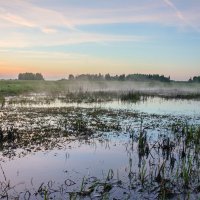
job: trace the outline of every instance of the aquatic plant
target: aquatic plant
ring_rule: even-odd
[[[0,105],[1,109],[4,107],[5,103],[5,97],[1,95],[0,96],[0,101],[1,107]]]
[[[141,183],[143,187],[146,181],[148,176],[147,173],[146,165],[146,161],[144,160],[141,168],[139,168],[139,179],[141,182]]]
[[[187,165],[186,162],[187,161],[183,160],[181,172],[181,176],[183,179],[185,189],[186,188],[190,187],[189,186],[192,173],[192,161],[190,157],[188,159]]]
[[[140,101],[141,97],[141,94],[138,92],[130,92],[122,94],[120,98],[122,102],[123,101],[128,101],[136,103],[136,102]]]

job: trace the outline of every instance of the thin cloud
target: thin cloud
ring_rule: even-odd
[[[92,8],[84,7],[70,7],[65,1],[65,6],[58,8],[51,8],[46,5],[46,7],[42,7],[33,3],[33,1],[15,0],[11,1],[0,1],[0,27],[2,30],[0,34],[0,46],[3,48],[14,47],[18,48],[36,46],[43,46],[64,45],[84,43],[99,43],[103,44],[107,42],[143,42],[151,39],[148,37],[137,35],[122,35],[93,33],[82,31],[82,26],[89,25],[128,23],[151,23],[170,26],[178,26],[193,27],[198,30],[199,24],[197,19],[193,22],[188,22],[191,16],[188,11],[183,14],[170,0],[156,1],[142,1],[139,3],[136,1],[129,5],[125,5],[120,8],[117,4],[113,9],[111,6],[107,8],[99,7]],[[32,31],[25,31],[28,27]],[[171,9],[166,9],[166,5],[170,7]],[[176,18],[174,12],[175,10]]]
[[[131,3],[133,4],[121,6],[113,5],[115,7],[102,8],[94,7],[96,8],[80,7],[70,7],[67,3],[59,8],[49,8],[48,5],[46,7],[42,7],[32,3],[29,1],[15,0],[7,1],[0,2],[1,7],[0,12],[0,18],[8,21],[17,25],[26,26],[32,28],[36,28],[40,29],[45,34],[52,33],[52,31],[47,31],[48,29],[55,30],[59,31],[59,28],[66,28],[72,31],[79,31],[76,26],[85,25],[105,24],[126,23],[154,23],[171,25],[175,26],[179,26],[180,21],[174,18],[172,12],[174,10],[178,19],[184,21],[185,18],[182,12],[169,0],[163,0],[164,3],[172,8],[172,11],[166,9],[163,5],[162,1],[136,2]]]
[[[31,27],[35,27],[36,25],[34,23],[27,20],[19,16],[8,13],[3,13],[3,15],[0,15],[0,19],[1,18],[15,24],[22,26]]]
[[[89,58],[90,57],[86,54],[72,53],[56,52],[46,51],[42,51],[24,50],[11,50],[1,51],[0,49],[1,54],[5,56],[9,56],[11,53],[15,56],[13,57],[19,57],[19,58],[24,60],[25,59],[32,59],[49,60],[77,60]],[[1,61],[0,64],[1,65],[5,64],[5,62]]]
[[[68,19],[65,18],[62,13],[57,12],[53,10],[39,7],[35,6],[29,2],[27,2],[20,0],[13,0],[12,2],[10,1],[6,1],[0,2],[1,9],[0,10],[0,19],[4,20],[11,23],[11,27],[13,23],[15,25],[30,27],[31,28],[37,28],[46,33],[51,33],[51,31],[46,31],[47,29],[52,30],[53,25],[54,26],[58,26],[65,27],[71,30],[75,30],[75,29]]]
[[[183,15],[179,9],[169,0],[162,0],[175,11],[178,18],[182,20],[186,20],[185,19]]]
[[[195,13],[199,13],[199,11],[195,12],[194,11],[193,9],[192,13],[190,13],[187,11],[186,10],[184,15],[183,12],[180,11],[174,3],[171,2],[173,1],[167,0],[163,0],[165,4],[172,8],[175,12],[177,17],[184,23],[185,27],[189,27],[194,29],[195,31],[200,32],[199,23],[200,17],[199,15],[195,15],[195,18],[199,20],[197,21],[195,22],[197,23],[195,23],[190,20]]]
[[[114,35],[100,34],[80,32],[75,32],[67,33],[63,32],[65,33],[53,34],[43,35],[39,34],[35,34],[35,36],[29,35],[22,33],[13,33],[4,37],[2,40],[0,37],[0,44],[1,48],[14,48],[14,47],[18,48],[43,46],[47,46],[68,45],[72,44],[91,43],[101,43],[103,44],[107,42],[109,43],[114,42],[143,42],[149,40],[149,38],[135,35]]]
[[[59,32],[55,29],[51,28],[43,28],[41,29],[43,33],[52,34]]]

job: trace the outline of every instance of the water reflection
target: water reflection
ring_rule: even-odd
[[[1,121],[4,126],[4,128],[9,125],[9,114],[12,121],[20,120],[15,126],[24,131],[25,136],[28,138],[38,135],[33,141],[42,140],[38,150],[35,150],[36,144],[24,146],[23,150],[19,148],[14,150],[16,144],[13,142],[12,146],[5,141],[4,143],[7,151],[13,150],[15,156],[9,157],[5,157],[3,151],[0,156],[2,169],[0,175],[0,180],[7,179],[4,181],[0,181],[0,195],[3,190],[6,183],[13,187],[7,191],[11,197],[22,195],[21,199],[28,198],[35,199],[37,194],[37,199],[44,199],[47,192],[53,199],[69,199],[70,195],[78,194],[84,196],[85,192],[91,192],[91,198],[102,198],[102,195],[108,195],[108,199],[118,198],[119,199],[125,199],[133,196],[137,199],[143,199],[147,198],[154,199],[166,192],[176,195],[178,190],[184,194],[183,177],[181,170],[189,166],[183,163],[190,163],[190,157],[197,157],[193,161],[191,177],[193,178],[192,185],[192,191],[196,188],[197,176],[199,180],[198,166],[196,164],[200,150],[198,149],[200,132],[192,126],[188,128],[192,121],[193,115],[197,120],[200,116],[200,102],[191,100],[166,100],[159,98],[149,98],[145,101],[142,101],[135,104],[117,101],[107,102],[99,104],[95,103],[91,104],[81,103],[82,104],[66,103],[58,99],[45,103],[21,103],[9,104],[8,101],[5,108],[10,112],[3,111],[3,118]],[[68,131],[76,132],[76,136],[68,136]],[[187,130],[195,130],[190,132],[189,137],[183,132]],[[43,137],[47,137],[49,140],[42,142]],[[96,184],[96,188],[92,191],[91,186]],[[186,142],[189,144],[186,151]],[[140,113],[135,115],[135,110]],[[190,123],[183,125],[185,121]],[[67,136],[64,138],[64,132]],[[62,143],[59,137],[62,137]],[[177,183],[180,183],[180,189]],[[69,109],[61,109],[65,107]],[[101,108],[97,110],[93,108]],[[194,145],[196,149],[192,149]]]
[[[200,101],[193,100],[167,99],[162,98],[158,97],[150,97],[148,98],[147,99],[143,101],[139,101],[135,103],[118,101],[112,101],[100,103],[68,103],[66,102],[62,99],[54,99],[50,101],[45,101],[45,100],[37,102],[38,101],[33,101],[29,102],[28,100],[20,102],[21,101],[14,102],[10,104],[8,100],[5,106],[5,107],[9,108],[10,107],[23,107],[44,108],[65,107],[70,107],[91,108],[111,109],[124,110],[142,112],[150,114],[159,114],[188,115],[199,115],[200,111]]]
[[[12,160],[8,160],[1,164],[5,172],[7,180],[11,180],[10,184],[15,185],[15,190],[19,192],[24,191],[28,188],[33,190],[39,188],[42,183],[48,183],[50,180],[59,185],[67,180],[72,180],[75,184],[68,188],[68,191],[79,190],[81,182],[80,180],[84,177],[95,177],[99,179],[105,179],[109,170],[112,169],[115,175],[115,179],[120,178],[121,181],[126,182],[128,181],[127,176],[128,178],[131,170],[136,170],[138,161],[137,152],[134,150],[132,142],[130,144],[130,139],[126,136],[122,136],[121,139],[114,137],[104,139],[83,141],[77,140],[67,144],[64,149],[55,149],[51,151],[40,152],[29,154],[22,158],[15,158]],[[134,160],[130,170],[130,159]]]

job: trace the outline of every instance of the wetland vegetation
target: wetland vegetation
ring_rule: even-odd
[[[198,199],[200,195],[200,164],[199,160],[200,154],[200,87],[198,83],[165,82],[101,81],[60,80],[62,81],[1,80],[0,85],[0,99],[1,103],[0,122],[0,199],[7,199],[120,199]]]

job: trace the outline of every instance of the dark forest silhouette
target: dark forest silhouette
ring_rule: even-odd
[[[42,74],[40,73],[35,73],[37,74],[31,73],[27,73],[29,72],[25,73],[21,73],[18,75],[18,79],[21,80],[44,80],[44,78]]]
[[[132,74],[124,75],[126,74],[116,75],[111,75],[108,73],[104,75],[103,76],[100,72],[99,74],[84,74],[76,75],[76,76],[72,74],[69,75],[68,80],[77,80],[102,81],[106,80],[107,81],[153,81],[168,82],[172,81],[170,78],[170,76],[167,77],[163,75],[155,74]],[[33,73],[27,72],[25,73],[20,73],[18,76],[18,80],[44,80],[44,78],[42,74],[40,73]],[[189,79],[188,82],[193,82],[200,83],[200,76],[194,76],[194,77]]]
[[[69,80],[96,80],[101,81],[99,80],[114,81],[152,81],[150,80],[165,82],[170,82],[170,77],[165,77],[164,75],[152,74],[154,75],[148,74],[129,74],[127,75],[123,74],[119,75],[115,75],[113,76],[109,74],[103,75],[99,73],[100,74],[83,74],[75,76],[71,74],[69,76]]]
[[[200,76],[194,76],[194,77],[189,79],[189,82],[195,82],[200,83]]]

